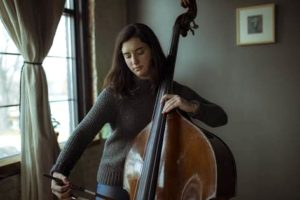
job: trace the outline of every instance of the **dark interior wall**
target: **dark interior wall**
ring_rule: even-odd
[[[198,10],[196,21],[199,27],[194,36],[190,35],[186,38],[181,38],[178,53],[175,80],[185,84],[191,87],[204,97],[222,106],[227,112],[229,116],[229,123],[224,127],[209,129],[224,140],[232,150],[236,160],[238,176],[237,200],[260,200],[271,199],[275,200],[290,199],[295,200],[300,198],[299,188],[300,166],[299,152],[300,148],[300,128],[299,124],[300,114],[300,94],[298,88],[300,84],[300,1],[294,0],[276,0],[271,2],[256,0],[235,0],[231,1],[217,0],[197,0]],[[236,46],[236,8],[255,5],[265,3],[276,3],[276,44],[271,44],[244,46]],[[128,0],[128,14],[129,22],[142,22],[148,24],[157,34],[165,51],[168,51],[173,24],[177,16],[184,10],[180,7],[179,0]]]
[[[126,0],[103,0],[99,1],[95,1],[95,59],[97,75],[97,87],[98,93],[102,88],[103,81],[107,73],[111,66],[112,56],[113,51],[114,47],[114,42],[117,35],[121,28],[125,25],[127,20],[126,5]]]

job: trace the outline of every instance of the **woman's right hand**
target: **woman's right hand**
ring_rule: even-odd
[[[63,184],[64,185],[62,185],[58,183],[54,180],[51,181],[51,185],[52,193],[56,196],[61,200],[71,200],[71,186],[69,180],[68,181],[67,177],[60,173],[56,172],[55,171],[52,175],[52,176],[62,180]]]

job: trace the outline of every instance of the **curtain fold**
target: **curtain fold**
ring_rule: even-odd
[[[48,89],[46,77],[42,64],[52,44],[56,29],[63,11],[65,0],[0,0],[0,17],[14,42],[24,58],[25,62],[22,69],[21,78],[20,122],[22,147],[21,164],[21,182],[22,200],[44,200],[53,199],[53,195],[51,194],[50,181],[43,177],[43,173],[48,173],[55,160],[59,150],[57,140],[51,122],[51,117],[48,99]]]

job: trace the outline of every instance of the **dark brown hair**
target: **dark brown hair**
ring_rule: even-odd
[[[104,81],[104,87],[110,87],[117,95],[124,96],[130,95],[138,86],[136,85],[135,76],[129,69],[126,64],[123,55],[121,51],[123,43],[134,37],[138,38],[149,46],[151,53],[150,73],[152,88],[157,88],[163,79],[165,74],[165,70],[166,58],[164,54],[158,39],[154,33],[149,27],[144,24],[138,23],[133,23],[135,24],[130,24],[123,28],[116,39],[114,52],[112,60],[112,65],[110,70]]]

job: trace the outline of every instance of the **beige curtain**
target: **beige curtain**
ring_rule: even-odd
[[[48,100],[48,93],[46,77],[41,63],[42,63],[48,52],[52,44],[54,35],[64,7],[65,0],[0,0],[0,16],[4,24],[26,62],[24,63],[21,76],[21,92],[20,123],[22,139],[21,182],[22,200],[42,200],[53,199],[53,194],[51,196],[50,181],[43,177],[43,173],[48,173],[56,158],[58,151],[58,146],[51,122],[49,105]]]

